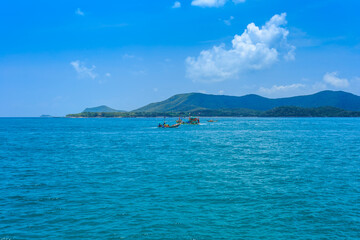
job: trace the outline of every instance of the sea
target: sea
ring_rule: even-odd
[[[183,125],[178,128],[169,129],[157,128],[158,124],[163,122],[163,118],[96,118],[73,119],[65,118],[0,118],[0,239],[223,239],[360,239],[360,118],[214,118],[218,122],[210,123],[202,116],[200,125]],[[168,118],[167,123],[175,123],[175,119]]]

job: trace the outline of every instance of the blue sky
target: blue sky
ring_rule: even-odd
[[[151,102],[163,100],[177,93],[194,92],[204,92],[212,94],[241,95],[252,93],[274,98],[314,93],[326,89],[347,91],[360,95],[360,13],[360,2],[355,0],[319,0],[315,1],[305,0],[213,0],[103,1],[7,1],[0,4],[0,116],[38,116],[45,113],[57,116],[80,112],[85,108],[104,104],[117,109],[132,110]]]

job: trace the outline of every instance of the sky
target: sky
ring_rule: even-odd
[[[325,90],[341,90],[360,95],[360,0],[178,0],[163,0],[151,1],[147,0],[59,1],[38,0],[28,1],[2,1],[0,8],[0,117],[34,117],[46,114],[57,116],[81,112],[87,107],[104,105],[121,110],[133,110],[152,102],[162,101],[175,94],[193,92],[238,96],[253,94],[274,98],[310,94]]]

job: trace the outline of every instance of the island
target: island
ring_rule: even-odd
[[[311,95],[299,96],[284,98],[272,99],[253,94],[238,97],[234,96],[215,95],[198,93],[179,94],[171,97],[161,102],[152,103],[140,108],[128,112],[116,110],[105,106],[85,109],[83,112],[75,114],[69,114],[65,117],[72,118],[118,118],[125,117],[129,118],[134,117],[177,117],[181,116],[228,117],[360,117],[360,97],[353,94],[341,91],[323,91]]]

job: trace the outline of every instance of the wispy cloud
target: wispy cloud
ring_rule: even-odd
[[[143,61],[143,58],[140,56],[139,56],[132,54],[126,53],[122,55],[122,58],[125,60],[130,60],[139,61]]]
[[[94,79],[97,77],[97,73],[95,71],[96,66],[93,65],[89,68],[84,65],[84,63],[83,63],[78,60],[77,60],[70,63],[73,67],[77,73],[79,77],[88,77]]]
[[[191,5],[201,7],[221,7],[225,5],[228,0],[192,0]],[[232,2],[236,4],[245,2],[245,0],[232,0]]]
[[[294,44],[298,47],[300,48],[305,47],[313,47],[326,45],[333,44],[342,44],[342,42],[346,41],[347,37],[345,36],[341,36],[323,37],[321,38],[310,35],[306,32],[301,29],[295,27],[291,27],[290,29],[291,33],[291,39]]]
[[[311,80],[303,78],[303,82],[307,82],[307,84],[299,83],[292,84],[288,85],[273,85],[271,88],[261,87],[258,90],[259,93],[267,96],[276,97],[281,97],[294,95],[305,94],[309,94],[329,89],[342,89],[347,88],[351,85],[355,87],[357,82],[360,81],[360,78],[355,77],[350,80],[344,78],[340,78],[337,72],[328,72],[324,74],[324,75],[322,80],[316,81],[311,83]]]
[[[125,59],[131,59],[135,58],[135,55],[127,54],[127,53],[123,55],[122,58]]]
[[[260,87],[259,90],[260,93],[263,93],[268,95],[280,92],[287,92],[295,90],[295,89],[304,88],[306,87],[306,85],[298,83],[294,84],[288,85],[274,85],[270,88]]]
[[[195,6],[204,7],[219,7],[224,6],[227,0],[193,0],[191,3],[191,5]]]
[[[179,1],[175,1],[172,7],[173,8],[180,8],[181,7],[181,3]]]
[[[348,79],[344,78],[342,78],[338,77],[338,73],[336,72],[329,72],[325,74],[323,78],[324,82],[338,88],[345,88],[349,86],[349,82]]]
[[[211,49],[202,51],[198,57],[188,57],[186,60],[186,65],[187,77],[194,81],[207,82],[218,82],[239,77],[240,73],[250,70],[259,70],[270,66],[279,60],[279,55],[288,60],[293,60],[295,57],[294,52],[296,48],[287,42],[287,38],[289,31],[282,26],[287,24],[285,12],[280,15],[274,15],[265,25],[260,28],[253,23],[250,23],[241,35],[235,35],[232,41],[232,48],[226,49],[224,44],[219,46],[215,46]]]
[[[109,73],[105,73],[106,78],[107,77],[111,77],[111,74]]]
[[[80,16],[84,16],[85,14],[80,8],[76,8],[78,9],[75,11],[75,14]]]
[[[130,73],[135,76],[143,76],[147,74],[148,73],[144,70],[134,70],[136,71],[131,71]]]
[[[230,16],[230,18],[226,20],[223,20],[224,23],[229,26],[231,25],[231,21],[235,18],[232,16]]]

